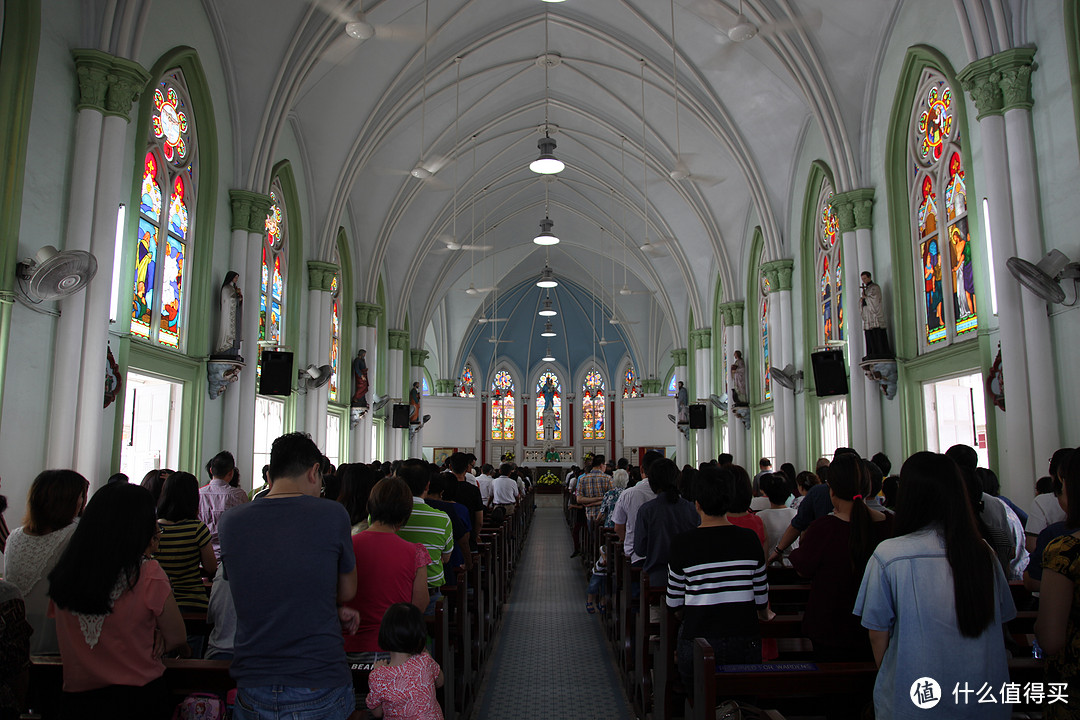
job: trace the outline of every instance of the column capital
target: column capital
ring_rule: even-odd
[[[712,332],[711,328],[706,327],[691,330],[689,334],[690,340],[690,346],[693,350],[706,349],[711,348]]]
[[[761,267],[763,273],[768,280],[773,291],[790,291],[792,287],[793,266],[794,266],[793,260],[789,259],[781,259],[763,263]]]
[[[449,395],[453,394],[456,382],[452,379],[441,378],[435,380],[436,391],[437,395]]]
[[[94,109],[105,115],[120,117],[129,122],[132,105],[139,97],[150,81],[149,73],[136,62],[93,49],[74,49],[72,53],[79,85],[79,98],[77,109]]]
[[[229,191],[232,214],[231,223],[231,231],[242,230],[251,233],[266,234],[265,223],[273,203],[269,195],[265,195],[246,190],[234,189]]]
[[[322,261],[310,260],[307,264],[309,283],[309,290],[316,290],[324,292],[331,292],[332,282],[338,271],[338,267],[334,264]]]
[[[663,386],[663,381],[655,378],[641,379],[642,391],[649,395],[655,395],[661,393]]]
[[[733,301],[722,304],[719,308],[722,314],[723,320],[726,327],[742,326],[743,322],[745,303],[742,301]]]
[[[999,115],[1008,110],[1020,108],[1030,110],[1033,104],[1031,90],[1030,75],[1035,66],[1033,59],[1037,48],[1025,47],[1011,49],[974,61],[961,70],[957,76],[965,90],[971,94],[978,110],[977,120],[989,115]]]
[[[426,360],[430,357],[430,352],[424,349],[412,348],[410,351],[411,367],[424,367]]]
[[[862,188],[841,193],[834,194],[831,203],[838,217],[840,233],[845,233],[860,229],[872,229],[872,211],[874,199],[874,188]]]
[[[409,349],[410,336],[408,331],[397,329],[392,329],[388,331],[389,350],[395,350],[404,351]]]
[[[379,306],[371,303],[355,302],[356,325],[359,327],[377,327],[377,321],[383,309]]]
[[[671,356],[676,367],[683,367],[687,366],[688,358],[688,352],[686,348],[678,348],[671,351]]]

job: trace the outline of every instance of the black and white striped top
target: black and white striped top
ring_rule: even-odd
[[[757,535],[751,530],[735,526],[697,528],[678,536],[672,542],[669,563],[667,602],[669,607],[684,607],[683,632],[687,637],[754,636],[759,635],[757,609],[768,604],[768,587],[764,552]]]

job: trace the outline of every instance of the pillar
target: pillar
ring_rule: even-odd
[[[338,267],[330,263],[319,261],[308,261],[308,319],[307,328],[306,361],[297,364],[304,369],[309,364],[320,366],[328,363],[330,351],[329,344],[329,315],[331,308],[331,284],[338,271]],[[328,406],[328,386],[308,390],[305,396],[305,428],[319,448],[324,449],[326,442],[326,417]]]
[[[110,443],[103,443],[105,421],[102,378],[105,374],[112,275],[118,205],[130,196],[125,180],[130,178],[126,138],[131,106],[149,82],[149,74],[135,62],[94,51],[81,50],[75,53],[76,63],[84,72],[80,74],[80,98],[93,100],[93,104],[80,105],[80,111],[102,113],[96,176],[91,185],[94,195],[89,249],[98,261],[98,281],[89,284],[85,292],[82,322],[87,331],[82,334],[78,363],[77,401],[74,431],[74,468],[90,480],[93,488],[99,487],[109,475]],[[58,359],[63,353],[59,343],[54,354]],[[85,205],[87,199],[84,195],[79,201]]]
[[[377,354],[377,323],[381,308],[374,304],[358,302],[355,304],[356,326],[356,350],[365,349],[368,369],[369,388],[367,396],[369,408],[352,429],[352,457],[354,462],[370,462],[375,459],[376,448],[372,446],[373,406],[379,394],[375,386]],[[355,389],[355,380],[351,380],[349,387],[350,399]],[[350,417],[354,410],[350,408]],[[353,378],[350,370],[349,377]]]
[[[792,290],[793,261],[788,259],[767,262],[762,265],[762,271],[770,283],[769,315],[772,365],[782,369],[789,364],[794,365],[791,288]],[[784,388],[774,381],[772,387],[776,433],[776,449],[777,463],[798,461],[797,447],[794,391]]]
[[[1030,494],[1031,481],[1038,471],[1034,449],[1033,385],[1044,383],[1054,387],[1052,368],[1049,375],[1033,378],[1028,360],[1023,290],[1006,269],[1006,259],[1018,255],[1017,240],[1010,174],[1008,144],[999,56],[990,56],[971,63],[957,75],[965,89],[970,93],[977,109],[985,171],[981,177],[990,207],[991,240],[996,264],[990,271],[994,273],[998,295],[999,329],[1003,369],[1005,374],[1007,411],[1000,417],[997,442],[1000,471],[1004,487],[1017,495],[1020,503]],[[1041,417],[1051,417],[1056,426],[1057,404],[1051,397],[1047,405],[1037,406]],[[1001,55],[1016,59],[1016,50]],[[1047,352],[1044,345],[1037,352]]]
[[[388,387],[386,391],[390,397],[389,405],[391,409],[387,417],[392,421],[392,405],[402,403],[403,397],[408,397],[404,393],[404,353],[409,351],[409,332],[402,330],[391,329],[388,334],[389,344],[388,361]],[[405,430],[392,427],[392,422],[387,422],[387,460],[405,459],[404,454],[404,437]]]
[[[706,405],[706,428],[696,431],[696,460],[699,464],[716,458],[713,439],[713,407],[709,398],[713,391],[712,329],[707,327],[690,331],[690,341],[695,360],[695,374],[694,391],[697,402]]]
[[[671,351],[671,355],[674,361],[676,381],[687,384],[688,380],[688,370],[687,366],[688,358],[688,350],[685,348],[679,348]],[[689,449],[689,444],[687,436],[676,425],[675,435],[676,457],[680,466],[690,462]]]
[[[244,190],[235,189],[230,191],[232,242],[232,256],[234,260],[242,257],[245,271],[240,277],[243,293],[251,310],[244,312],[242,320],[242,352],[246,365],[235,387],[224,394],[226,401],[223,429],[235,424],[235,445],[225,444],[223,448],[231,451],[244,465],[242,458],[250,458],[254,445],[255,400],[257,392],[256,372],[259,355],[259,317],[258,306],[261,293],[261,273],[262,253],[266,230],[266,219],[272,206],[271,196]],[[227,432],[223,430],[223,443],[226,439]],[[259,468],[252,468],[254,474]]]
[[[413,382],[419,382],[422,388],[424,377],[424,367],[430,353],[424,349],[412,348],[410,352],[410,379],[409,383],[410,389]],[[419,429],[411,433],[409,448],[409,457],[418,458],[423,457],[423,437],[423,429]],[[421,424],[423,420],[424,409],[423,400],[421,396]]]
[[[866,353],[864,336],[862,331],[859,288],[861,284],[860,274],[864,271],[870,271],[879,285],[886,275],[875,272],[872,251],[872,214],[874,190],[867,188],[834,195],[832,204],[837,213],[842,238],[844,292],[849,383],[848,415],[849,425],[849,445],[865,456],[885,449],[882,422],[881,393],[862,371],[861,362]],[[896,342],[896,329],[889,333],[891,344]]]
[[[743,329],[745,306],[743,301],[727,302],[720,308],[723,318],[727,345],[729,353],[729,361],[733,361],[735,350],[745,355],[743,340]],[[728,429],[729,453],[733,455],[735,463],[746,467],[747,454],[746,445],[746,429],[744,423],[736,414],[733,397],[729,392]],[[730,367],[724,369],[724,373],[730,373]]]
[[[436,395],[441,397],[446,396],[453,396],[456,381],[452,378],[441,378],[435,380],[435,389]]]

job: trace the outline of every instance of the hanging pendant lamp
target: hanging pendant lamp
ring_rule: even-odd
[[[545,265],[545,267],[536,283],[536,286],[542,288],[553,288],[558,286],[558,281],[554,278],[554,274],[552,270],[549,266]]]
[[[545,132],[545,136],[538,141],[537,145],[540,152],[539,157],[530,164],[530,170],[538,174],[556,174],[560,172],[565,168],[565,164],[554,156],[554,152],[557,146],[556,141]]]
[[[552,317],[558,315],[557,311],[553,309],[550,297],[546,297],[544,301],[542,309],[538,311],[538,315],[544,317]]]
[[[553,328],[552,324],[549,320],[545,324],[543,332],[542,331],[540,335],[543,337],[554,337],[557,335]]]

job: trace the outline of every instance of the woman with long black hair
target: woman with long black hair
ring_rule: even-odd
[[[149,558],[156,548],[159,534],[151,492],[131,484],[112,484],[99,489],[90,500],[68,546],[49,577],[63,668],[62,718],[104,717],[149,720],[168,717],[168,689],[163,679],[162,651],[186,651],[185,626],[167,577],[158,562]]]
[[[644,558],[643,571],[648,574],[651,587],[664,587],[667,579],[670,546],[673,538],[698,526],[701,521],[694,504],[681,495],[679,488],[680,471],[674,462],[665,458],[655,462],[651,469],[647,480],[657,497],[641,506],[636,520],[633,552]],[[685,474],[694,473],[691,467]]]
[[[946,456],[928,451],[913,454],[901,468],[895,526],[897,537],[881,542],[868,562],[854,610],[869,632],[875,660],[879,667],[874,693],[875,714],[880,718],[937,717],[984,719],[1011,717],[1010,705],[979,703],[976,693],[985,686],[999,689],[1009,680],[1008,661],[1001,624],[1015,617],[1015,609],[1004,573],[989,545],[980,536],[964,484],[956,464]],[[929,713],[922,707],[933,702],[930,695],[935,695],[938,701]],[[939,688],[935,691],[923,678],[933,679]]]

